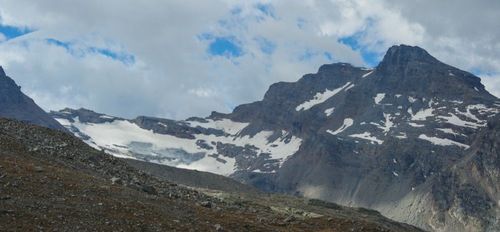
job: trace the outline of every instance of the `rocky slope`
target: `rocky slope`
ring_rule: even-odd
[[[478,77],[441,62],[419,47],[402,45],[391,47],[380,64],[374,69],[355,67],[345,63],[338,63],[321,66],[317,73],[304,75],[298,82],[288,83],[282,82],[271,85],[262,101],[240,105],[231,114],[212,113],[208,118],[192,118],[181,121],[144,117],[128,120],[105,115],[82,109],[78,110],[67,109],[52,113],[53,117],[90,145],[103,150],[113,155],[226,175],[255,186],[262,190],[308,196],[352,206],[358,206],[376,209],[389,217],[435,231],[493,231],[499,206],[492,197],[490,188],[497,189],[500,183],[491,182],[492,186],[460,187],[460,193],[449,191],[450,184],[480,181],[456,174],[451,170],[469,156],[474,147],[476,135],[500,112],[500,100],[487,92]],[[457,199],[474,199],[478,201],[471,205],[457,203]],[[489,173],[498,173],[500,166],[490,165]]]
[[[219,175],[207,172],[203,172],[194,170],[182,169],[154,163],[132,159],[123,159],[127,164],[137,169],[145,172],[160,179],[164,180],[185,186],[204,189],[216,190],[233,193],[239,193],[258,194],[259,192],[257,189],[249,185],[243,184],[233,179]]]
[[[20,88],[11,78],[7,76],[2,67],[0,65],[0,117],[10,118],[19,120],[55,129],[64,130],[66,129],[62,126],[38,106],[34,102],[33,100],[21,92]]]
[[[62,132],[5,119],[0,119],[0,202],[0,231],[178,231],[421,231],[414,227],[388,220],[375,211],[342,207],[331,203],[276,195],[236,194],[218,191],[202,192],[179,186],[171,182],[163,181],[131,167],[123,161],[96,150],[70,135]]]
[[[476,135],[474,141],[464,157],[447,170],[440,174],[432,184],[432,190],[435,191],[437,196],[434,200],[434,205],[435,211],[440,218],[446,219],[437,222],[441,224],[435,225],[436,228],[443,227],[450,231],[465,227],[468,231],[477,228],[483,228],[487,231],[500,231],[500,169],[500,115],[489,121],[486,127]],[[454,223],[443,224],[447,218],[451,218]]]

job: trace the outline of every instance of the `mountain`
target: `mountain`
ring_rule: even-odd
[[[349,208],[322,201],[276,195],[254,193],[250,195],[220,191],[205,191],[183,187],[169,181],[161,180],[130,166],[124,161],[92,148],[73,136],[63,132],[7,119],[0,119],[0,221],[0,231],[194,231],[389,231],[393,232],[406,231],[423,231],[412,226],[392,221],[371,210],[359,208]]]
[[[243,133],[242,129],[247,127],[249,123],[239,122],[224,118],[193,118],[183,121],[176,121],[142,116],[132,120],[128,120],[98,113],[84,109],[75,110],[65,109],[58,112],[51,112],[52,116],[69,130],[95,148],[103,150],[118,157],[131,158],[173,166],[181,168],[194,169],[225,175],[230,175],[234,173],[235,169],[248,170],[255,172],[275,172],[286,158],[298,150],[301,143],[301,139],[284,130],[275,133],[270,130],[257,133],[252,135]],[[268,142],[270,137],[273,142]]]
[[[114,117],[82,109],[78,110],[66,109],[50,114],[87,143],[112,155],[225,175],[252,185],[262,190],[311,197],[351,206],[372,208],[393,219],[412,224],[431,231],[498,231],[499,196],[496,191],[500,185],[497,179],[500,167],[494,163],[496,153],[490,151],[489,155],[479,155],[471,153],[486,139],[478,136],[495,121],[500,110],[500,100],[486,91],[478,77],[437,60],[422,48],[403,45],[390,47],[379,66],[373,69],[355,67],[346,63],[336,63],[321,66],[317,73],[304,75],[298,82],[281,82],[271,85],[261,101],[237,106],[230,115],[214,112],[207,118],[195,117],[179,121],[142,116],[131,120]],[[467,157],[482,157],[474,165]],[[476,170],[481,173],[471,179],[469,172]],[[465,168],[478,167],[472,171]]]
[[[33,100],[21,92],[20,87],[9,77],[5,73],[2,67],[0,65],[0,117],[11,118],[55,129],[62,130],[66,129],[56,121],[38,106],[37,106]]]

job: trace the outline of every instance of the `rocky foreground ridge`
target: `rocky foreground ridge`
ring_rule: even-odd
[[[7,231],[140,231],[316,231],[421,231],[414,227],[392,221],[371,210],[344,207],[321,201],[274,195],[253,193],[248,195],[203,189],[194,189],[180,186],[174,183],[159,179],[129,166],[125,161],[95,150],[71,135],[54,130],[6,119],[0,119],[0,231]]]

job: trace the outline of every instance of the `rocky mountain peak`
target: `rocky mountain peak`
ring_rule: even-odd
[[[441,63],[437,59],[432,56],[425,50],[417,46],[399,45],[395,45],[388,49],[382,61],[378,67],[383,68],[389,66],[404,66],[413,63],[427,64],[434,63]]]
[[[318,71],[318,73],[331,72],[337,72],[337,73],[349,71],[352,69],[355,69],[355,67],[348,63],[344,63],[340,62],[338,63],[326,64],[321,66]]]
[[[376,68],[376,85],[384,88],[388,91],[405,92],[409,92],[413,94],[427,97],[432,96],[441,98],[456,99],[460,99],[465,97],[465,100],[476,97],[485,98],[491,100],[495,98],[485,91],[484,87],[480,82],[480,78],[469,73],[446,64],[436,59],[425,50],[416,46],[398,45],[390,48],[385,55],[383,59]]]
[[[3,77],[7,75],[5,73],[2,66],[0,66],[0,77]]]
[[[88,109],[83,108],[77,109],[65,108],[65,109],[58,111],[53,111],[49,113],[54,116],[55,115],[59,118],[65,119],[69,121],[69,122],[73,122],[76,117],[77,119],[81,121],[87,123],[98,123],[111,122],[118,118],[110,116],[104,114],[98,113]]]
[[[436,69],[447,65],[439,61],[422,48],[416,46],[400,45],[395,45],[388,49],[383,59],[376,68],[377,72],[387,77],[393,77],[404,78],[408,76],[424,76],[421,74],[429,74],[430,69]]]

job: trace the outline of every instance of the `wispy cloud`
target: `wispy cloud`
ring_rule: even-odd
[[[66,42],[51,38],[45,40],[48,44],[58,46],[63,48],[70,54],[76,57],[82,58],[87,55],[98,54],[121,62],[126,65],[133,65],[135,62],[135,56],[125,51],[117,51],[110,48],[102,48],[90,46],[83,46],[77,42]]]

